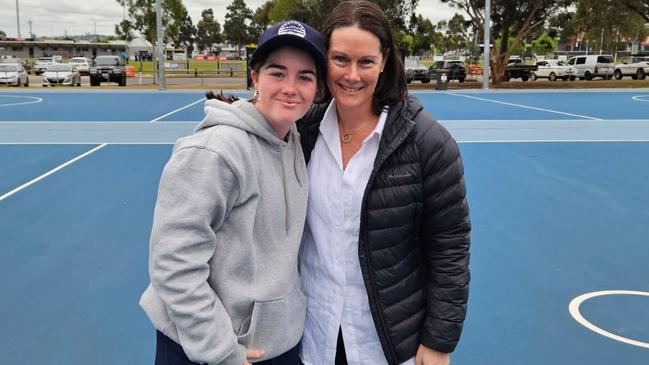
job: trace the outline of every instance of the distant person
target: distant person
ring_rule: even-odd
[[[324,37],[306,24],[296,21],[287,21],[264,31],[258,42],[259,46],[251,59],[254,101],[230,99],[209,94],[205,107],[206,116],[193,135],[179,139],[161,177],[150,243],[149,269],[151,281],[140,302],[157,331],[156,364],[190,364],[201,363],[231,365],[254,363],[268,365],[297,365],[299,361],[299,344],[303,331],[306,306],[298,275],[298,252],[306,215],[308,188],[308,177],[295,122],[311,108],[324,70]]]
[[[376,4],[368,1],[345,1],[336,7],[324,21],[323,32],[327,41],[327,86],[333,98],[330,103],[315,108],[299,124],[310,180],[308,214],[300,261],[300,271],[308,306],[300,359],[307,365],[399,365],[446,365],[459,340],[466,313],[469,285],[470,222],[462,162],[458,146],[447,130],[428,115],[418,100],[407,93],[404,70],[386,16]]]

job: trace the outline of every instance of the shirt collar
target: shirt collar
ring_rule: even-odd
[[[340,137],[336,106],[335,98],[333,98],[324,115],[319,129],[328,145],[333,145],[333,143],[338,143]],[[378,121],[373,132],[370,133],[363,142],[364,143],[375,137],[375,135],[378,141],[382,136],[387,118],[388,112],[388,107],[386,106],[381,113]]]

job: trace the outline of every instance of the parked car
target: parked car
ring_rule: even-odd
[[[29,86],[29,79],[28,75],[26,71],[22,65],[17,63],[0,63],[0,84],[9,85],[20,86],[22,85],[26,87]]]
[[[10,57],[12,58],[6,58],[1,60],[0,63],[4,63],[21,64],[25,70],[28,74],[31,72],[31,65],[26,61],[20,58],[14,57]]]
[[[614,58],[610,55],[586,55],[582,56],[576,56],[569,59],[568,64],[574,67],[576,71],[576,76],[581,80],[591,80],[596,77],[600,77],[604,79],[612,79],[614,72]]]
[[[74,57],[70,59],[70,63],[74,65],[77,69],[81,75],[89,75],[90,68],[91,62],[88,58],[84,57]]]
[[[417,59],[405,59],[405,70],[406,82],[410,83],[415,80],[419,80],[423,83],[430,83],[430,78],[428,73],[428,69],[425,66],[421,65]]]
[[[430,79],[437,80],[437,75],[441,72],[446,72],[448,81],[456,79],[460,82],[464,82],[466,78],[466,67],[463,61],[437,61],[429,68],[428,72]]]
[[[644,80],[649,72],[649,55],[644,57],[633,57],[632,59],[620,64],[615,64],[614,76],[617,80],[621,80],[625,76],[629,76],[633,79]]]
[[[576,76],[576,72],[575,68],[569,65],[564,61],[552,59],[540,61],[536,62],[537,70],[532,72],[531,79],[534,80],[541,78],[546,78],[551,81],[556,81],[557,79],[561,79],[565,81],[570,80],[574,80]]]
[[[528,81],[532,77],[532,73],[536,71],[538,67],[534,64],[528,64],[526,60],[522,58],[518,57],[511,57],[508,61],[503,79],[504,81],[508,81],[515,78],[520,78],[524,81]]]
[[[108,56],[98,56],[94,59],[93,64],[89,71],[90,75],[90,86],[100,86],[101,82],[116,82],[120,86],[126,86],[126,76],[125,69],[122,65],[119,57],[107,55]]]
[[[81,86],[81,75],[74,65],[69,63],[54,63],[47,67],[47,68],[43,74],[42,81],[42,87],[63,85],[66,86]]]
[[[34,66],[34,73],[37,75],[41,75],[46,70],[48,66],[55,62],[52,57],[42,57],[38,58]]]

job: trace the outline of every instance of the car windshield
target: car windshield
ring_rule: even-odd
[[[52,59],[50,58],[40,58],[36,61],[39,62],[52,62]]]
[[[559,61],[558,60],[557,65],[562,66],[567,66],[567,63],[563,61]]]
[[[614,63],[613,57],[611,56],[598,56],[597,58],[597,62],[600,63]]]
[[[118,66],[119,64],[119,60],[115,58],[98,58],[94,60],[95,65],[102,66]]]
[[[438,69],[440,69],[444,67],[445,62],[443,61],[438,61],[434,63],[433,68]]]
[[[0,71],[5,72],[14,72],[18,71],[18,66],[14,64],[0,64]]]
[[[72,59],[71,62],[77,64],[83,64],[87,63],[87,61],[83,59]]]
[[[53,64],[49,66],[48,65],[47,71],[60,72],[68,72],[72,71],[72,67],[74,66],[67,64]]]

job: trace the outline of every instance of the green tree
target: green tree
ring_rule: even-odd
[[[633,12],[643,17],[646,22],[649,22],[649,0],[621,0],[623,5]]]
[[[525,1],[515,0],[492,0],[491,4],[492,8],[491,17],[492,30],[491,35],[494,46],[490,61],[493,72],[493,81],[497,82],[503,79],[510,54],[512,49],[516,49],[535,38],[542,31],[547,19],[573,4],[577,0],[529,0]],[[464,10],[471,20],[475,28],[482,30],[484,22],[484,0],[440,0],[454,7]],[[507,39],[507,42],[493,42],[497,39]],[[509,41],[513,35],[513,41]]]
[[[156,44],[156,23],[155,0],[115,0],[122,6],[126,6],[128,13],[128,19],[122,21],[116,27],[116,34],[126,36],[133,33],[131,32],[137,31],[148,41],[152,44]],[[164,30],[164,40],[165,44],[170,38],[173,39],[177,34],[181,24],[183,23],[186,10],[181,0],[162,0],[162,22]]]
[[[532,48],[535,53],[539,55],[544,55],[555,52],[557,47],[558,41],[554,38],[550,36],[545,32],[544,32],[532,42]]]
[[[194,26],[191,18],[185,9],[184,14],[184,20],[180,26],[178,32],[176,36],[173,40],[174,47],[179,48],[183,48],[187,50],[188,56],[191,56],[194,48],[194,44],[196,36],[196,29]]]
[[[303,0],[276,0],[268,13],[268,17],[271,23],[272,24],[280,22],[284,20],[292,19],[302,21],[307,23],[311,23],[310,21],[312,17],[309,7]]]
[[[410,23],[410,34],[412,37],[412,48],[411,50],[413,54],[422,54],[420,53],[431,51],[435,40],[435,27],[429,19],[423,17],[423,16],[419,14],[412,17]]]
[[[7,37],[5,32],[1,30],[0,31],[0,40],[6,40]]]
[[[277,0],[268,0],[255,10],[251,24],[250,29],[251,37],[254,39],[258,39],[259,37],[272,23],[269,16],[271,10],[275,4]]]
[[[215,47],[217,43],[222,42],[221,25],[215,20],[212,8],[208,8],[203,10],[201,14],[201,20],[199,20],[197,24],[196,45],[199,52],[206,50],[211,53],[216,51]]]
[[[256,41],[256,39],[251,39],[249,29],[253,19],[252,10],[245,4],[244,0],[234,0],[227,8],[227,12],[225,16],[225,21],[223,26],[225,38],[237,47],[237,52],[240,56],[240,49],[247,43]]]
[[[638,42],[644,40],[647,34],[646,28],[644,24],[645,20],[640,14],[627,7],[621,6],[617,1],[607,0],[579,0],[577,6],[575,13],[575,19],[580,31],[585,33],[585,40],[593,51],[600,51],[610,53],[614,53],[619,50],[626,48],[626,42]]]

